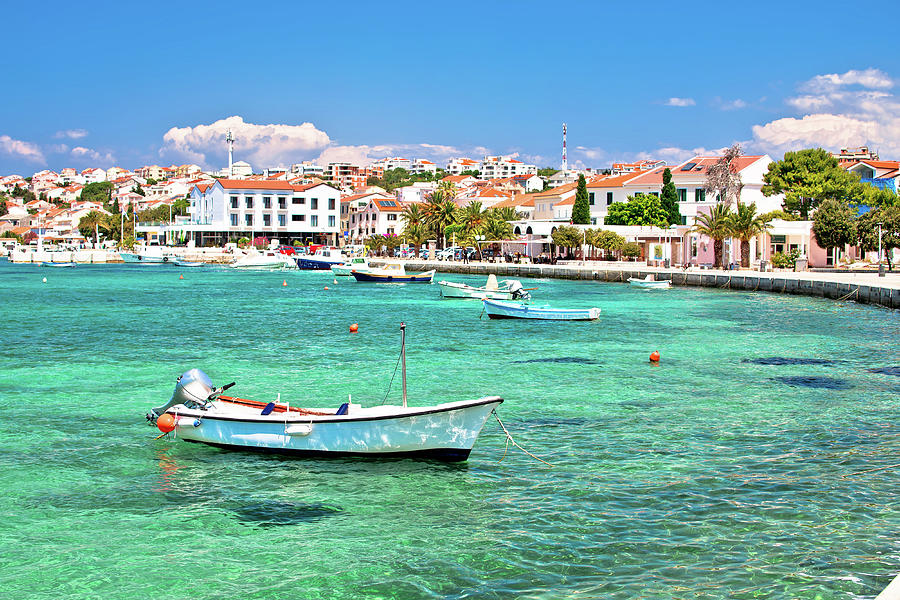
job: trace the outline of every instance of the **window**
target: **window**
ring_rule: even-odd
[[[686,202],[687,193],[687,189],[685,188],[678,188],[677,191],[677,201],[680,202]]]
[[[328,227],[334,227],[335,225],[335,219],[334,215],[329,215],[328,218]]]
[[[292,200],[292,204],[299,205],[301,205],[305,203],[305,198],[299,197],[294,197]]]
[[[251,196],[246,196],[245,199],[245,205],[247,209],[252,209],[253,207],[253,197]]]
[[[269,196],[264,196],[263,199],[263,208],[266,209],[270,209],[271,207],[271,197]]]
[[[245,223],[248,227],[253,225],[253,215],[251,214],[246,214],[245,217]]]
[[[236,214],[231,214],[230,216],[231,226],[235,226],[235,228],[238,224],[238,215]]]
[[[263,217],[263,227],[267,227],[271,226],[271,216],[268,214],[264,214]]]
[[[396,221],[397,219],[397,215],[395,214],[389,214],[387,215],[386,216],[388,221]]]
[[[236,196],[231,196],[230,198],[231,204],[231,208],[233,209],[237,209],[238,207],[238,197]]]
[[[695,188],[695,202],[704,202],[705,200],[705,189],[701,188],[697,188],[696,190]]]
[[[335,208],[335,200],[334,198],[330,198],[328,201],[328,209],[330,210],[334,210]]]
[[[312,215],[310,220],[310,224],[313,228],[318,226],[318,220],[317,215]]]
[[[318,207],[318,199],[316,198],[311,198],[310,208],[315,211]]]
[[[278,208],[281,209],[285,209],[286,207],[286,197],[278,197]]]
[[[660,193],[658,192],[650,192],[650,196],[651,195],[655,197],[658,198],[660,197]]]
[[[594,206],[595,204],[595,193],[591,192],[589,194],[589,204],[590,206]]]
[[[286,223],[285,215],[281,214],[282,215],[278,215],[278,226],[281,227],[285,227]]]
[[[292,222],[300,222],[305,221],[305,215],[292,215]]]
[[[611,205],[613,202],[613,192],[607,192],[606,198],[606,202],[607,206]]]

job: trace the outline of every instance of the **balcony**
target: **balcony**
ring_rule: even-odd
[[[860,180],[863,184],[867,184],[872,186],[878,189],[896,191],[894,187],[894,179],[888,178],[861,178]]]

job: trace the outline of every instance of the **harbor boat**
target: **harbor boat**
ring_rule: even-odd
[[[490,274],[485,285],[480,287],[472,286],[461,283],[446,281],[439,281],[441,297],[447,299],[480,299],[487,298],[495,300],[503,300],[524,299],[529,297],[528,291],[524,289],[518,280],[505,280],[498,282],[495,274]]]
[[[130,252],[120,251],[119,254],[121,258],[124,263],[138,263],[142,262],[140,256],[134,252]]]
[[[45,261],[41,262],[41,266],[47,267],[66,268],[71,268],[76,267],[77,263],[73,262],[61,262]]]
[[[296,256],[296,263],[299,268],[305,270],[328,270],[337,265],[341,265],[345,263],[347,258],[339,248],[324,247],[320,247],[311,255],[300,255]]]
[[[627,280],[631,286],[646,289],[667,289],[671,287],[671,282],[667,280],[655,280],[652,274],[648,274],[644,279],[641,279],[632,277]]]
[[[548,306],[540,306],[518,302],[492,300],[485,298],[482,302],[485,311],[491,319],[509,318],[572,321],[595,320],[599,318],[601,309],[596,307],[580,309],[576,308],[555,308]]]
[[[177,266],[184,267],[202,267],[205,263],[201,261],[189,261],[184,259],[176,258],[171,259],[171,263]]]
[[[354,456],[378,458],[399,457],[427,458],[448,461],[466,461],[488,417],[504,400],[499,396],[486,396],[478,399],[447,402],[421,407],[408,406],[406,393],[405,324],[401,324],[401,355],[403,379],[402,405],[381,405],[365,408],[349,399],[335,408],[302,408],[277,400],[273,402],[258,401],[223,395],[234,383],[215,388],[209,377],[199,369],[192,369],[178,377],[173,395],[167,404],[151,410],[145,417],[162,431],[187,441],[204,443],[217,447],[306,456]]]
[[[157,246],[147,246],[135,252],[119,252],[120,256],[124,262],[129,263],[156,264],[168,263],[171,257],[163,252],[161,247]]]
[[[292,268],[297,268],[293,258],[276,250],[265,250],[261,252],[254,252],[235,259],[232,263],[229,263],[229,267],[237,269],[260,270],[278,270]]]
[[[339,265],[333,265],[331,268],[332,273],[336,276],[351,276],[353,269],[356,269],[362,271],[369,269],[368,259],[365,257],[352,257],[347,261]]]
[[[357,282],[390,283],[431,283],[435,274],[435,270],[417,273],[406,273],[403,263],[397,262],[388,262],[382,267],[369,267],[364,270],[353,269],[351,273]]]

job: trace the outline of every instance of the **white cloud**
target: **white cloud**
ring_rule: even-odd
[[[36,144],[29,142],[14,139],[7,135],[0,135],[0,154],[4,154],[41,164],[46,164],[46,160],[42,151]]]
[[[56,132],[57,133],[53,136],[58,139],[63,138],[75,139],[79,139],[88,136],[88,131],[84,129],[70,129]]]
[[[670,97],[665,103],[666,106],[683,107],[693,106],[696,104],[694,99],[690,98],[686,98]]]
[[[77,146],[77,147],[72,148],[71,153],[72,157],[77,158],[86,158],[97,163],[110,164],[110,165],[116,162],[114,156],[110,153],[102,153],[86,147]]]
[[[271,166],[286,165],[306,159],[327,147],[331,142],[327,134],[308,122],[299,125],[277,124],[256,124],[245,122],[241,116],[232,116],[212,123],[180,128],[174,126],[163,137],[164,144],[159,152],[160,156],[170,156],[179,160],[186,160],[206,166],[213,166],[209,160],[225,162],[227,158],[227,148],[224,140],[227,131],[231,130],[235,138],[235,160],[245,160],[258,169]]]
[[[330,162],[350,162],[361,165],[367,165],[381,158],[391,157],[420,158],[428,159],[442,166],[451,158],[464,156],[478,160],[484,156],[494,154],[487,148],[479,146],[463,148],[447,145],[424,143],[412,144],[349,145],[333,145],[323,150],[316,160],[320,164],[326,164]],[[519,156],[518,151],[504,156],[514,158]]]
[[[720,110],[736,110],[745,108],[749,105],[747,102],[741,99],[737,99],[730,101],[720,100],[719,105]]]
[[[784,117],[753,128],[753,146],[775,155],[788,151],[811,147],[821,147],[832,150],[848,147],[868,145],[877,149],[884,155],[900,154],[900,100],[890,91],[896,82],[877,68],[861,71],[852,70],[842,74],[818,75],[798,86],[804,93],[787,99],[786,104],[798,112],[797,116]]]

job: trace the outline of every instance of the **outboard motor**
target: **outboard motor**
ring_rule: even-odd
[[[528,299],[531,295],[523,289],[521,282],[517,280],[512,280],[509,286],[509,290],[511,294],[513,299]]]
[[[152,409],[146,416],[148,420],[153,422],[169,408],[182,403],[188,407],[204,406],[216,390],[210,379],[202,370],[194,368],[179,376],[173,393],[169,402],[162,406]]]

